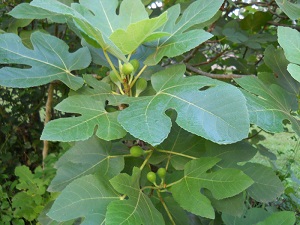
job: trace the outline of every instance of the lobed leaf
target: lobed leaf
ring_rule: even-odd
[[[151,81],[157,95],[128,99],[129,107],[121,111],[118,117],[118,121],[132,135],[153,145],[158,145],[165,139],[170,131],[171,126],[171,122],[170,118],[166,116],[165,111],[169,109],[174,109],[178,114],[176,122],[182,128],[192,133],[221,144],[226,144],[239,141],[247,136],[249,128],[248,117],[244,96],[234,87],[219,81],[204,77],[196,76],[184,78],[185,66],[181,65],[177,65],[168,68],[151,76]],[[239,109],[233,111],[232,108]]]
[[[72,89],[77,90],[83,85],[83,80],[81,77],[77,77],[70,72],[86,68],[91,62],[91,55],[86,47],[80,49],[73,53],[69,53],[67,44],[61,40],[53,36],[39,32],[36,32],[31,35],[31,41],[33,46],[33,50],[26,48],[22,43],[20,38],[14,34],[2,34],[0,40],[0,63],[5,64],[16,64],[29,66],[29,68],[4,67],[0,69],[0,85],[11,87],[18,87],[20,88],[31,87],[45,84],[55,80],[60,80]]]
[[[99,139],[94,136],[86,141],[76,142],[74,146],[65,153],[56,163],[57,171],[56,175],[47,190],[53,192],[61,191],[70,183],[75,180],[83,176],[96,173],[100,175],[105,176],[109,178],[114,176],[120,173],[124,167],[124,160],[123,156],[113,156],[113,150],[114,146],[109,142]]]
[[[103,224],[105,220],[105,215],[108,204],[111,202],[119,199],[119,195],[115,191],[105,176],[88,175],[75,180],[66,187],[61,193],[55,201],[53,205],[47,215],[51,218],[59,222],[74,219],[81,217],[85,218],[82,225],[94,225]]]
[[[149,56],[145,62],[145,64],[150,65],[154,65],[158,63],[164,56],[172,57],[177,56],[185,52],[186,52],[212,37],[212,35],[202,30],[192,30],[188,31],[188,29],[197,24],[201,24],[210,19],[215,15],[223,3],[221,0],[211,1],[199,0],[192,3],[184,12],[180,18],[180,6],[176,5],[172,7],[167,10],[168,16],[169,18],[167,23],[162,27],[160,31],[170,33],[168,37],[161,38],[150,47],[154,49],[154,53]]]
[[[200,192],[201,188],[206,188],[211,192],[213,197],[218,200],[234,196],[240,193],[250,186],[254,182],[249,177],[239,170],[235,169],[224,169],[207,173],[207,171],[217,164],[221,160],[217,158],[199,158],[189,162],[185,165],[184,176],[180,181],[173,185],[171,189],[174,199],[186,210],[200,216],[212,219],[214,218],[214,210],[208,198],[206,197]]]

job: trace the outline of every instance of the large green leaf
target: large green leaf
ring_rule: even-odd
[[[121,138],[127,135],[125,131],[118,122],[117,119],[119,113],[118,111],[109,113],[105,109],[105,104],[103,100],[97,101],[86,96],[75,95],[68,98],[55,107],[58,110],[65,112],[78,113],[83,115],[78,117],[63,118],[51,121],[45,127],[42,134],[41,139],[44,140],[61,141],[65,142],[72,141],[85,140],[92,136],[95,133],[98,137],[108,141]]]
[[[283,27],[278,27],[278,41],[281,46],[284,50],[285,55],[287,59],[291,62],[288,66],[288,70],[293,77],[299,82],[300,82],[300,65],[299,67],[300,61],[300,32],[291,28]]]
[[[253,182],[250,178],[241,171],[236,169],[224,169],[207,173],[207,171],[217,164],[221,160],[217,158],[199,158],[189,162],[185,165],[184,176],[181,180],[172,186],[171,190],[174,198],[180,205],[182,207],[188,211],[200,216],[214,219],[214,210],[208,198],[203,195],[200,191],[201,188],[205,188],[211,191],[213,197],[218,200],[234,196],[240,193],[250,186]]]
[[[84,141],[78,142],[61,157],[56,164],[57,172],[48,189],[48,190],[53,192],[57,191],[61,191],[70,183],[74,180],[82,176],[96,173],[100,175],[105,176],[109,178],[114,176],[121,172],[124,167],[124,158],[121,156],[114,156],[113,151],[115,152],[114,146],[109,142],[104,141],[94,136],[88,140]]]
[[[158,145],[165,139],[170,131],[171,125],[171,120],[164,112],[169,109],[175,109],[178,115],[176,121],[179,126],[190,132],[218,143],[229,143],[236,142],[247,137],[249,128],[248,115],[244,96],[235,87],[219,81],[204,77],[196,76],[184,78],[185,66],[177,64],[153,75],[151,79],[153,87],[157,93],[153,96],[140,97],[128,99],[129,107],[122,111],[119,115],[118,120],[126,130],[134,136],[147,142],[153,145]],[[232,110],[233,108],[239,110]]]
[[[257,225],[271,225],[269,224],[276,225],[294,225],[296,221],[295,214],[296,213],[288,211],[284,211],[282,212],[278,212],[274,213],[264,220],[264,221],[257,223]]]
[[[176,5],[172,7],[167,10],[169,19],[167,23],[162,27],[161,31],[169,33],[171,34],[167,37],[161,38],[150,47],[155,49],[154,53],[149,56],[144,64],[153,65],[157,64],[164,56],[172,57],[177,56],[185,52],[186,52],[212,37],[212,35],[208,33],[203,30],[193,30],[187,31],[188,29],[197,24],[203,23],[213,17],[224,2],[221,0],[208,1],[202,0],[198,0],[191,4],[184,12],[180,18],[178,18],[180,14],[180,6]]]
[[[47,215],[51,218],[57,221],[65,221],[81,217],[85,218],[82,225],[95,225],[104,224],[106,210],[109,203],[120,198],[118,194],[113,188],[105,176],[88,175],[75,180],[66,187],[55,201],[51,209]]]
[[[118,201],[114,201],[109,204],[107,209],[106,220],[106,225],[115,225],[120,224],[129,225],[136,224],[151,225],[155,224],[164,225],[165,223],[162,216],[158,211],[153,205],[153,204],[146,194],[140,189],[140,176],[141,170],[135,167],[132,173],[132,177],[127,174],[120,174],[110,180],[113,187],[119,192],[128,196],[128,199]]]
[[[287,0],[276,0],[276,2],[281,9],[290,19],[295,20],[299,19],[300,17],[300,5],[298,4],[293,3]]]
[[[254,199],[260,202],[268,202],[273,201],[283,193],[284,189],[284,187],[280,180],[276,175],[272,169],[257,163],[248,163],[243,166],[239,168],[246,174],[253,179],[254,183],[247,190],[248,194]]]
[[[269,84],[261,81],[260,79],[251,77],[246,77],[239,79],[235,79],[238,84],[247,91],[244,91],[244,94],[247,100],[248,109],[250,116],[250,121],[255,124],[259,126],[265,130],[271,132],[283,132],[284,128],[283,121],[287,119],[292,123],[292,127],[297,134],[300,135],[300,122],[294,117],[290,113],[295,101],[295,96],[287,92],[281,87],[276,84]]]
[[[14,34],[2,34],[0,37],[0,64],[19,64],[29,66],[29,68],[4,67],[0,69],[0,85],[12,87],[18,87],[20,88],[37,86],[48,83],[54,80],[59,80],[66,84],[70,88],[75,90],[79,88],[83,85],[83,79],[72,74],[71,71],[83,69],[90,65],[91,59],[90,53],[86,47],[80,49],[73,53],[68,53],[68,45],[61,40],[53,36],[39,32],[36,32],[31,35],[31,41],[34,49],[32,50],[25,47],[18,36]]]

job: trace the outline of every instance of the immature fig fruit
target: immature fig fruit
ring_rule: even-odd
[[[140,65],[139,61],[136,59],[132,59],[134,60],[130,60],[130,62],[134,68],[134,71],[137,71],[139,69]]]
[[[120,82],[117,76],[114,71],[110,71],[109,74],[109,76],[112,82],[116,84],[119,84]]]
[[[122,70],[123,74],[127,75],[132,73],[134,70],[134,68],[132,64],[130,63],[124,63],[122,67]]]
[[[149,181],[152,183],[156,183],[156,174],[155,173],[151,171],[152,172],[148,172],[147,175],[148,182]]]
[[[143,155],[144,151],[143,150],[140,146],[132,146],[130,149],[130,154],[135,157],[141,157],[139,156]]]
[[[159,168],[157,171],[157,175],[162,179],[164,179],[166,175],[166,169],[164,168]]]
[[[136,97],[140,95],[140,93],[144,91],[147,87],[147,80],[143,78],[139,78],[136,82],[136,86],[135,84],[136,90]]]

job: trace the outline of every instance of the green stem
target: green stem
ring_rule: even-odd
[[[165,186],[165,188],[168,188],[180,182],[181,182],[182,179],[178,180]]]
[[[147,65],[144,65],[144,66],[139,72],[136,76],[134,80],[130,83],[130,88],[132,88],[136,82],[137,80],[141,75],[147,67]]]
[[[148,161],[151,157],[153,153],[153,151],[151,151],[147,156],[140,168],[140,170],[144,170],[143,169],[147,163]]]
[[[174,152],[166,150],[161,150],[157,149],[158,153],[159,152],[170,154],[176,155],[192,159],[197,159],[197,158],[192,156],[176,152]]]
[[[119,79],[122,84],[123,82],[123,81],[119,73],[116,69],[108,55],[106,51],[104,49],[103,52],[107,61],[115,74],[116,74],[117,78]]]
[[[173,225],[177,225],[176,224],[169,210],[162,197],[159,191],[157,191],[157,194],[160,200],[160,201],[162,204],[170,220]]]

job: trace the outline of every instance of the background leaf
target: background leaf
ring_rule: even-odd
[[[295,80],[296,79],[299,83],[300,81],[300,74],[299,76],[300,70],[300,65],[299,67],[300,61],[300,33],[296,30],[290,28],[284,27],[278,27],[278,41],[281,46],[284,50],[285,55],[287,59],[291,62],[288,66],[288,70]],[[299,11],[300,13],[300,9],[299,7]]]
[[[300,15],[300,8],[299,4],[295,4],[286,0],[276,0],[276,2],[280,8],[290,19],[295,20],[299,19]]]
[[[83,85],[83,79],[75,76],[70,71],[83,69],[90,65],[91,59],[90,53],[86,47],[80,49],[73,53],[69,53],[67,44],[61,40],[53,36],[39,32],[36,32],[31,35],[31,41],[34,49],[32,50],[25,47],[23,45],[20,38],[14,34],[2,34],[0,40],[0,63],[5,64],[18,64],[30,66],[31,68],[23,68],[4,67],[0,69],[0,84],[4,86],[13,87],[32,87],[48,83],[54,80],[59,80],[66,84],[70,88],[75,90],[79,88]]]
[[[294,212],[284,211],[282,212],[277,212],[271,215],[263,221],[258,223],[257,225],[270,225],[268,224],[277,225],[294,225],[296,221],[295,217]]]
[[[95,136],[86,141],[76,142],[74,146],[70,149],[58,160],[56,164],[57,172],[48,189],[50,191],[61,191],[70,183],[80,177],[91,174],[97,173],[98,175],[105,176],[110,178],[120,173],[124,167],[124,160],[123,156],[113,156],[118,149],[120,148],[113,145],[109,142],[99,139]]]
[[[239,168],[255,182],[247,189],[249,196],[259,202],[265,202],[265,203],[273,201],[283,193],[285,188],[284,187],[280,180],[276,175],[272,169],[260,164],[254,163],[247,163],[243,166]]]
[[[132,173],[132,177],[127,174],[120,174],[110,180],[111,183],[114,188],[121,193],[127,195],[129,199],[111,202],[108,207],[106,217],[106,225],[121,224],[127,225],[138,224],[151,225],[155,224],[159,224],[164,225],[165,223],[162,216],[153,205],[150,199],[143,192],[140,188],[139,179],[140,181],[140,171],[136,166]]]
[[[66,187],[55,201],[51,209],[47,215],[51,218],[58,221],[65,221],[76,218],[81,217],[85,218],[82,225],[97,225],[102,224],[105,219],[105,215],[107,206],[110,202],[120,199],[118,195],[104,176],[88,175],[75,180]]]
[[[166,69],[153,75],[151,79],[152,84],[157,94],[153,96],[141,97],[131,100],[128,108],[120,112],[118,120],[125,129],[132,135],[153,145],[158,145],[165,139],[170,131],[171,125],[171,120],[166,116],[165,111],[169,109],[175,109],[178,115],[175,122],[181,127],[190,132],[218,143],[230,143],[238,141],[244,138],[248,135],[249,126],[248,121],[248,113],[246,108],[244,96],[234,87],[225,83],[203,77],[198,76],[183,78],[185,67],[181,65],[177,65]],[[232,107],[240,110],[232,111]],[[206,89],[208,90],[200,90],[202,88]]]

